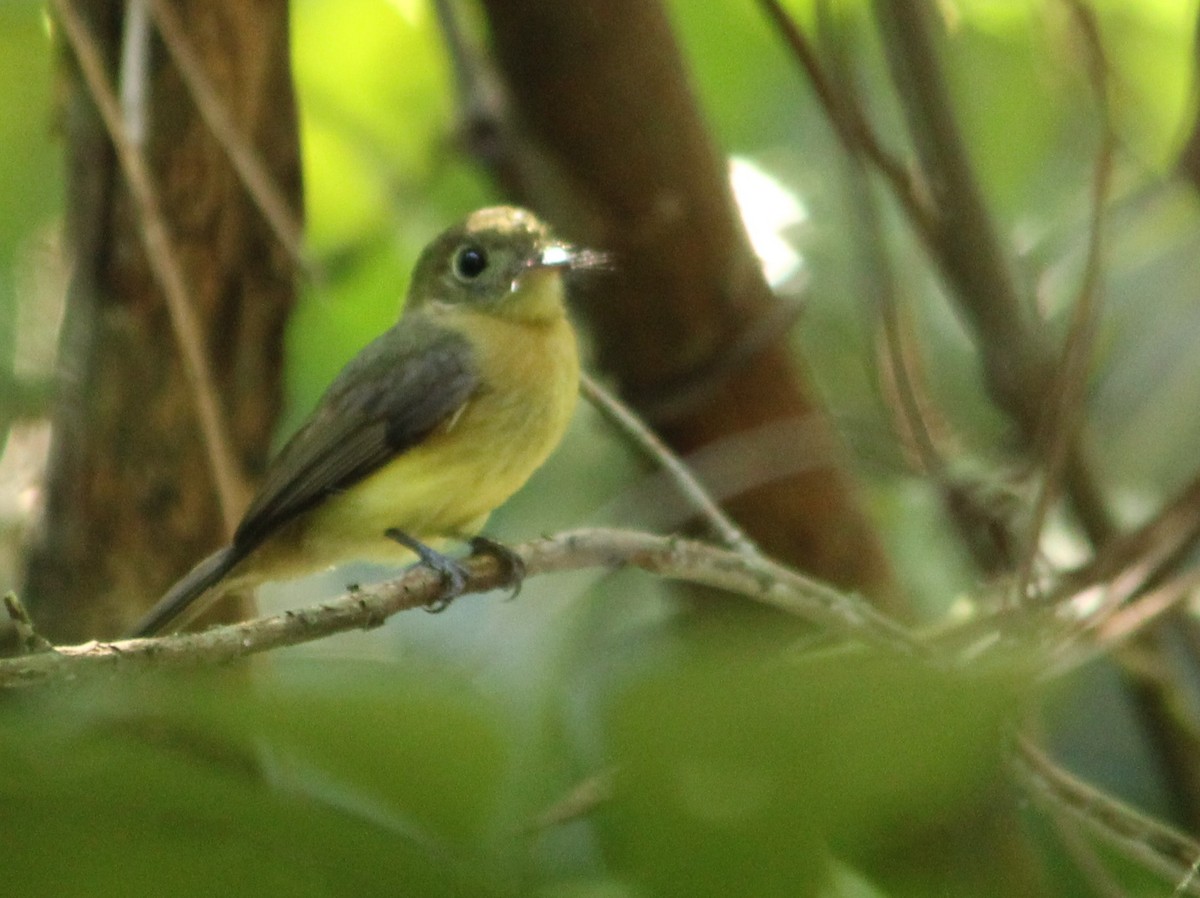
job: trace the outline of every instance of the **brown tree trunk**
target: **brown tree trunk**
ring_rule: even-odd
[[[844,454],[781,329],[761,340],[750,337],[778,308],[750,248],[732,198],[723,158],[707,132],[665,11],[655,0],[523,0],[482,0],[490,23],[495,58],[511,98],[514,157],[502,166],[523,198],[561,224],[576,226],[573,240],[615,251],[617,272],[600,299],[586,306],[602,367],[617,377],[624,393],[683,455],[762,428],[773,428],[776,436],[747,444],[765,457],[743,456],[742,466],[785,472],[729,501],[730,510],[766,551],[832,582],[862,591],[895,612],[895,586],[877,535],[859,505],[843,465]],[[777,435],[788,427],[794,435],[790,443]],[[719,495],[723,484],[709,483]]]
[[[64,47],[61,76],[68,173],[68,239],[75,265],[60,350],[61,392],[56,412],[42,526],[29,557],[25,593],[39,628],[54,641],[115,636],[172,581],[227,537],[197,420],[196,399],[180,361],[179,344],[143,247],[137,205],[132,202],[103,124],[70,50]],[[145,151],[171,242],[203,331],[230,442],[245,473],[253,478],[264,464],[280,400],[282,330],[294,299],[292,262],[248,196],[220,146],[206,127],[166,50],[154,34],[145,81]],[[288,10],[286,1],[184,0],[173,5],[187,30],[189,42],[244,138],[258,153],[296,209],[300,207],[300,166],[288,47]],[[73,3],[115,76],[126,3],[107,0]]]

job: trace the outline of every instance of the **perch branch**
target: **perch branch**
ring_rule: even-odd
[[[741,596],[803,618],[844,637],[910,656],[925,656],[926,650],[905,628],[880,614],[859,597],[841,592],[770,561],[745,556],[694,541],[624,530],[589,529],[571,531],[515,547],[530,575],[592,567],[636,567],[662,577],[700,584]],[[65,647],[19,658],[0,660],[0,688],[73,679],[91,674],[192,667],[224,663],[272,649],[308,642],[339,632],[376,627],[398,611],[426,606],[444,599],[445,586],[440,577],[423,566],[415,566],[397,578],[370,589],[359,590],[308,608],[192,634]],[[509,573],[494,557],[483,555],[464,561],[469,574],[465,592],[480,592],[505,585]]]

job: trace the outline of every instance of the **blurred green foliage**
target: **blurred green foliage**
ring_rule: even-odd
[[[16,336],[16,289],[20,273],[26,272],[53,214],[61,207],[61,167],[53,143],[51,60],[40,4],[24,0],[8,0],[0,5],[0,110],[0,190],[0,371],[12,371]]]
[[[656,895],[1006,895],[1013,862],[995,832],[982,825],[973,854],[955,841],[958,817],[994,813],[1002,826],[1023,824],[1002,789],[1003,724],[1032,700],[1018,677],[955,679],[853,651],[777,656],[778,634],[688,629],[668,589],[643,576],[579,576],[530,582],[518,602],[464,601],[440,616],[405,615],[382,631],[279,657],[239,674],[29,692],[0,702],[0,870],[26,894],[453,894],[617,898]],[[871,259],[882,250],[920,342],[931,385],[969,469],[996,480],[1010,458],[1007,425],[985,399],[971,345],[927,260],[887,198],[845,161],[804,80],[752,1],[676,0],[671,7],[701,101],[723,148],[751,160],[805,204],[807,221],[785,234],[802,253],[810,288],[795,339],[851,446],[881,527],[919,607],[940,610],[977,584],[930,488],[905,470],[879,394]],[[499,196],[456,150],[450,74],[430,4],[416,0],[294,0],[292,7],[310,245],[330,278],[306,287],[289,333],[288,432],[343,362],[396,317],[416,253],[444,223]],[[1108,57],[1119,152],[1106,259],[1107,305],[1089,410],[1102,473],[1128,518],[1138,518],[1194,470],[1200,369],[1193,349],[1200,322],[1195,271],[1200,217],[1192,191],[1166,182],[1193,109],[1190,52],[1197,0],[1100,0],[1095,4]],[[1091,170],[1101,124],[1077,33],[1059,0],[945,0],[947,73],[968,147],[1020,280],[1059,333],[1080,278]],[[4,0],[0,23],[0,363],[11,364],[16,286],[61,206],[61,169],[54,150],[50,45],[39,2]],[[495,522],[499,536],[528,536],[571,524],[651,521],[657,499],[635,458],[593,415],[583,410],[562,450]],[[806,0],[788,5],[848,66],[886,144],[905,153],[907,140],[864,0],[831,1],[824,17]],[[539,830],[530,823],[588,777],[611,770],[611,796],[592,818]],[[1115,788],[1155,796],[1136,743],[1094,772]],[[1022,858],[1058,895],[1088,894],[1087,884],[1049,847],[1046,858]],[[1075,750],[1113,731],[1113,709],[1096,704],[1071,720]],[[862,236],[861,191],[877,190],[883,238],[875,245]],[[1064,714],[1078,696],[1068,689],[1053,707]]]
[[[835,876],[830,845],[851,855],[886,850],[902,831],[911,839],[914,821],[937,819],[996,776],[1004,742],[997,737],[1019,691],[1013,678],[953,679],[893,660],[846,652],[784,661],[763,659],[748,645],[677,645],[660,667],[619,684],[594,710],[603,725],[597,746],[611,767],[613,784],[590,839],[573,841],[535,822],[589,770],[550,772],[519,718],[502,714],[485,689],[448,666],[393,659],[388,662],[275,658],[269,669],[108,682],[10,695],[0,707],[0,805],[7,809],[2,855],[7,881],[22,883],[22,894],[448,894],[483,895],[568,894],[563,884],[584,875],[611,882],[612,894],[827,894]],[[541,782],[514,796],[512,781]]]

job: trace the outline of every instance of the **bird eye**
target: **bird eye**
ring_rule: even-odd
[[[468,244],[461,247],[456,251],[453,261],[453,271],[460,280],[469,281],[476,279],[484,272],[488,265],[488,257],[486,252],[482,247],[472,244]]]

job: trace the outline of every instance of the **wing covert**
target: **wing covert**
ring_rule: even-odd
[[[261,489],[235,533],[233,546],[248,552],[282,524],[319,503],[331,493],[342,491],[380,468],[393,457],[410,449],[459,410],[478,386],[479,378],[470,344],[461,334],[434,326],[415,315],[380,336],[347,365],[323,395],[313,413],[271,463]]]

